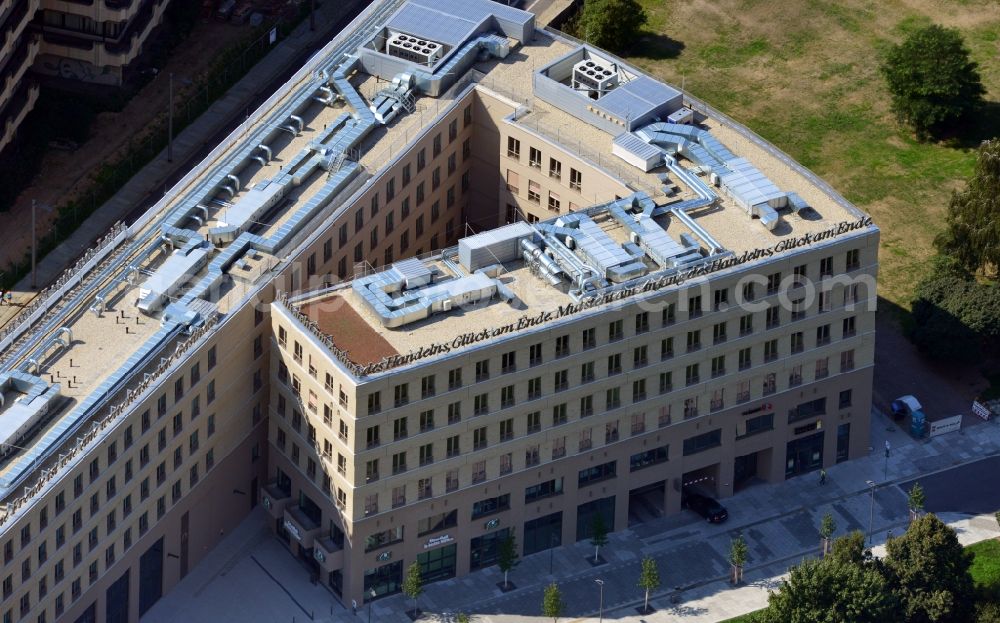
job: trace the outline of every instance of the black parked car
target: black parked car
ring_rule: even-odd
[[[691,491],[685,491],[682,496],[682,506],[691,509],[706,519],[709,523],[720,523],[728,520],[728,513],[727,509],[714,499],[710,497]]]

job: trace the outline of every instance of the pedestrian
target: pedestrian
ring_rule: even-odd
[[[820,474],[820,482],[821,486],[826,484],[826,479],[827,475],[825,469],[821,469]]]
[[[6,291],[4,290],[0,290],[0,305],[3,305],[6,299]]]
[[[352,599],[352,614],[356,616],[357,614],[357,604],[356,600]]]

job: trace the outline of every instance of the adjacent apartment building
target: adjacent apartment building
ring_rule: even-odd
[[[514,534],[523,556],[587,537],[595,515],[614,529],[680,509],[683,491],[694,489],[723,498],[758,481],[779,481],[867,453],[873,357],[878,230],[867,217],[820,180],[742,126],[599,49],[536,28],[531,14],[486,0],[400,0],[374,3],[131,227],[117,227],[0,336],[0,525],[2,621],[127,621],[139,619],[254,507],[263,506],[276,534],[342,605],[397,593],[405,567],[416,560],[430,582],[495,564],[499,542]]]
[[[33,74],[119,87],[125,79],[127,68],[140,53],[151,32],[161,21],[169,0],[3,0],[0,4],[0,152],[10,143],[18,126],[33,107],[38,95],[38,85]]]

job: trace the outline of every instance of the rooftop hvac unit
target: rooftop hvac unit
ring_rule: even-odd
[[[392,56],[429,66],[433,64],[442,57],[444,50],[443,46],[439,43],[403,33],[392,33],[387,41],[386,46],[386,53]]]
[[[574,64],[572,75],[572,85],[574,90],[585,91],[593,99],[599,98],[619,85],[619,73],[616,65],[593,59],[587,59]]]

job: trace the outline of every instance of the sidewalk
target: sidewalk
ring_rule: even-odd
[[[218,135],[270,96],[273,90],[270,85],[283,74],[297,70],[304,55],[326,43],[336,34],[339,25],[355,15],[363,4],[364,0],[329,0],[316,5],[316,31],[309,31],[309,18],[303,20],[290,35],[279,43],[238,82],[203,114],[174,138],[174,163],[167,163],[165,150],[129,180],[113,197],[100,207],[67,239],[37,263],[37,290],[42,290],[72,264],[119,220],[124,220],[139,207],[146,207],[151,194],[165,191],[191,167],[189,161],[211,148],[221,139]],[[34,299],[30,273],[13,288],[15,306],[0,305],[0,327]]]
[[[907,526],[906,496],[899,483],[1000,453],[1000,425],[969,418],[967,429],[928,441],[914,441],[878,412],[872,416],[872,455],[829,468],[827,485],[821,486],[815,473],[781,483],[755,485],[723,501],[731,513],[729,523],[713,526],[686,512],[613,533],[600,554],[608,563],[595,568],[584,560],[594,552],[587,541],[552,550],[553,576],[549,575],[550,551],[525,557],[509,577],[518,588],[504,595],[497,587],[503,575],[495,566],[460,578],[427,585],[418,605],[427,613],[420,621],[453,622],[451,614],[461,611],[470,614],[477,623],[539,623],[543,587],[552,581],[558,582],[568,609],[561,623],[597,623],[599,591],[594,579],[604,580],[604,619],[626,623],[710,622],[724,620],[766,606],[768,591],[776,589],[792,564],[819,553],[817,525],[827,511],[835,518],[838,536],[852,530],[867,530],[872,508],[874,552],[882,556],[888,531],[899,535]],[[341,623],[366,623],[369,609],[362,605],[355,617],[323,587],[310,584],[306,570],[268,530],[263,512],[258,510],[245,521],[144,617],[144,623],[237,623],[252,618],[283,623],[314,621]],[[960,542],[968,544],[1000,535],[994,516],[943,513],[938,516],[958,531]],[[641,559],[647,555],[657,559],[663,588],[649,600],[656,612],[650,615],[638,615],[643,595],[636,585]],[[733,587],[727,582],[729,539],[742,531],[751,550],[743,586]],[[381,623],[407,623],[410,603],[400,594],[373,602],[371,620]],[[893,447],[887,470],[882,449],[887,438]],[[873,508],[866,481],[879,482]]]
[[[677,621],[719,621],[767,606],[767,590],[776,588],[790,565],[820,552],[817,527],[823,514],[832,513],[840,535],[852,530],[867,531],[871,501],[866,480],[877,481],[873,517],[875,552],[881,555],[888,530],[900,535],[907,523],[906,495],[897,484],[913,478],[1000,453],[1000,425],[967,419],[968,429],[928,441],[915,441],[877,412],[872,419],[872,455],[829,468],[827,485],[819,486],[817,475],[805,475],[783,483],[755,485],[724,501],[731,515],[727,525],[710,525],[687,512],[609,535],[611,541],[600,553],[608,563],[594,569],[583,559],[594,550],[586,541],[555,551],[554,577],[548,574],[549,551],[526,557],[510,576],[519,588],[504,595],[495,585],[503,579],[496,566],[464,578],[428,585],[419,601],[422,609],[434,613],[462,611],[475,614],[479,623],[513,623],[538,619],[544,585],[557,581],[567,604],[565,621],[596,621],[599,596],[595,579],[604,580],[604,619],[633,623],[663,623]],[[948,512],[940,517],[958,531],[963,545],[1000,535],[993,515],[977,517]],[[641,557],[652,556],[659,565],[663,589],[651,598],[655,614],[640,616],[635,608],[642,605],[642,591],[636,587]],[[731,538],[742,531],[750,548],[750,561],[745,573],[745,585],[734,589],[728,583],[727,554]],[[401,595],[376,601],[373,608],[378,621],[403,623],[409,619],[401,613],[409,606]],[[893,446],[887,467],[882,449],[887,438]],[[681,597],[679,603],[671,605],[673,595]],[[428,622],[438,619],[435,615],[427,615]]]

